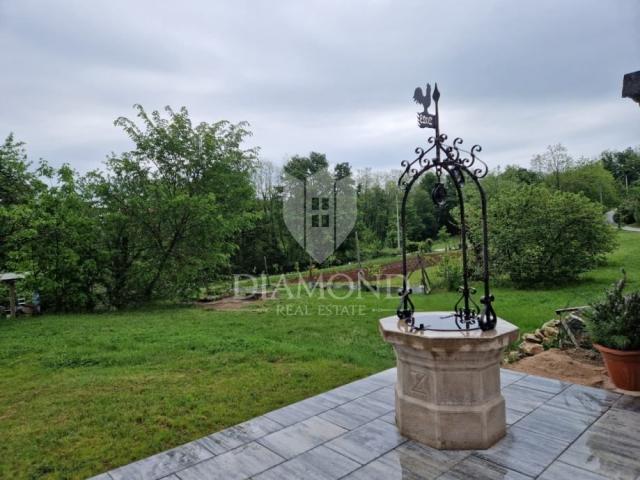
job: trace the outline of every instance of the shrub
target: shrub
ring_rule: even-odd
[[[614,217],[615,220],[626,224],[640,223],[640,187],[634,187],[624,201],[620,204]]]
[[[613,230],[605,223],[601,207],[580,194],[552,190],[540,185],[515,185],[511,184],[497,191],[489,199],[489,234],[492,271],[506,275],[517,284],[554,283],[575,279],[579,274],[596,266],[603,256],[615,246]],[[472,243],[481,239],[478,208],[469,208],[470,228],[469,237]]]
[[[586,328],[590,335],[592,342],[611,348],[619,350],[640,350],[640,291],[636,291],[623,296],[626,278],[623,278],[610,289],[602,300],[592,304],[585,314]]]
[[[462,267],[460,263],[460,259],[456,256],[453,257],[446,254],[442,256],[442,260],[438,266],[438,273],[442,280],[442,287],[450,291],[456,291],[463,284],[463,278]]]

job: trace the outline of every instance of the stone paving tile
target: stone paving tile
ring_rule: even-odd
[[[523,418],[529,413],[525,412],[522,412],[509,408],[507,403],[506,412],[506,425],[510,425],[514,424]]]
[[[282,425],[266,417],[262,416],[231,427],[203,438],[197,441],[198,443],[217,455],[233,449],[269,434],[282,429]]]
[[[266,417],[284,426],[289,426],[309,418],[337,406],[341,403],[332,398],[327,394],[321,394],[281,408],[267,413]],[[379,388],[376,384],[376,388]]]
[[[376,419],[327,443],[326,446],[362,464],[367,463],[389,451],[405,441],[395,426],[383,421]]]
[[[271,411],[265,414],[267,418],[285,426],[289,426],[301,421],[305,420],[315,415],[316,414],[310,412],[306,409],[300,407],[293,403],[292,405],[286,406],[276,410]]]
[[[437,478],[440,480],[529,480],[533,478],[529,476],[525,475],[477,457],[475,455],[471,455],[456,465],[443,475]]]
[[[208,450],[196,442],[192,442],[181,446],[155,455],[108,472],[114,480],[157,480],[172,473],[206,459],[213,457],[213,453]]]
[[[628,395],[624,395],[614,403],[613,408],[626,410],[638,413],[640,413],[640,397],[633,397]]]
[[[515,385],[521,386],[550,393],[557,394],[568,388],[571,384],[554,379],[531,375],[527,375],[515,383]]]
[[[316,414],[329,409],[339,406],[341,402],[335,400],[325,393],[305,399],[297,403],[303,405],[317,412]]]
[[[382,386],[386,386],[395,385],[397,378],[397,368],[392,368],[387,370],[386,370],[373,375],[367,378],[369,381],[380,384]]]
[[[332,450],[323,446],[319,446],[300,455],[292,459],[278,465],[254,477],[253,480],[276,480],[293,479],[316,480],[333,480],[341,478],[360,467],[359,464]]]
[[[609,409],[621,395],[610,391],[596,388],[583,386],[574,384],[548,402],[549,405],[557,406],[574,411],[580,411],[599,415]]]
[[[566,450],[560,458],[562,462],[597,473],[608,478],[615,478],[624,480],[635,479],[640,476],[640,416],[634,412],[615,409],[611,409],[604,415],[573,444]]]
[[[244,480],[252,476],[260,473],[284,461],[283,458],[256,442],[253,442],[246,445],[230,451],[190,467],[176,473],[181,480]]]
[[[570,479],[577,480],[606,480],[609,478],[574,466],[569,465],[560,461],[556,461],[548,467],[548,468],[542,475],[537,478],[540,480],[566,480]]]
[[[533,431],[541,434],[550,436],[566,442],[572,442],[578,438],[595,420],[595,416],[577,411],[572,411],[549,405],[542,405],[517,423],[518,427]]]
[[[345,429],[321,418],[317,417],[311,417],[311,418],[261,438],[258,442],[283,457],[288,459],[313,448],[327,441],[335,438],[347,432]]]
[[[391,386],[382,388],[364,396],[363,398],[372,399],[376,401],[381,402],[392,408],[395,408],[395,387]]]
[[[506,369],[501,369],[500,372],[501,387],[503,388],[525,377],[526,375],[522,373]]]
[[[516,382],[502,389],[502,394],[506,400],[506,405],[509,409],[528,414],[533,410],[552,398],[554,394],[519,386]]]
[[[381,388],[381,383],[372,382],[367,379],[363,379],[337,388],[329,391],[324,394],[331,400],[338,404],[342,404],[372,392]]]
[[[437,478],[444,472],[471,453],[464,451],[442,451],[418,444],[412,441],[408,441],[358,470],[344,479],[347,480],[429,480]]]
[[[370,421],[394,410],[394,406],[371,397],[370,395],[362,397],[319,415],[319,417],[349,430],[354,429]]]
[[[395,413],[395,409],[387,414],[384,415],[378,418],[383,421],[384,421],[393,425],[396,425]]]
[[[553,462],[556,458],[570,443],[520,428],[516,425],[507,429],[507,436],[487,450],[478,451],[474,454],[484,459],[520,473],[534,477],[538,475],[549,465]]]

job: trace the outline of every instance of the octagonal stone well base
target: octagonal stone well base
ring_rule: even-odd
[[[500,364],[503,352],[509,343],[517,339],[519,328],[499,318],[495,330],[485,332],[478,330],[465,331],[461,330],[437,331],[433,330],[413,331],[395,316],[381,319],[379,326],[384,340],[393,345],[397,360],[396,407],[396,423],[401,433],[406,437],[439,449],[487,449],[506,434],[505,403],[500,391]],[[417,319],[421,316],[450,316],[451,312],[429,312],[429,314],[416,314]],[[456,327],[451,317],[452,328]]]

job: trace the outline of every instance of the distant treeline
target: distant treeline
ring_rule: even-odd
[[[361,259],[397,253],[399,192],[396,183],[399,172],[378,173],[367,169],[354,172],[348,162],[331,167],[325,155],[318,153],[291,157],[281,168],[259,159],[257,150],[244,147],[249,126],[224,122],[192,124],[186,109],[149,113],[137,106],[138,123],[122,117],[115,121],[135,144],[133,150],[108,157],[103,169],[80,175],[67,165],[55,169],[42,160],[35,166],[28,161],[24,144],[9,135],[0,147],[0,271],[30,272],[19,288],[25,297],[38,290],[45,310],[66,311],[124,307],[152,301],[191,298],[202,289],[229,278],[234,273],[262,273],[266,267],[270,273],[308,269],[310,258],[290,235],[283,222],[283,173],[302,178],[328,167],[338,179],[351,176],[357,190],[357,228]],[[544,267],[532,269],[530,263],[549,252],[512,251],[513,241],[504,231],[511,229],[522,239],[530,235],[510,223],[540,223],[533,215],[552,212],[551,203],[557,206],[558,223],[553,228],[568,229],[561,223],[569,219],[589,240],[584,254],[592,259],[611,248],[610,238],[595,229],[590,236],[589,225],[599,225],[602,211],[623,204],[624,220],[638,222],[640,198],[640,150],[604,153],[598,159],[574,161],[558,144],[532,160],[532,170],[513,166],[493,173],[483,181],[492,202],[492,232],[499,244],[493,245],[499,271],[517,281],[536,271],[538,282],[556,261],[547,259]],[[452,196],[444,207],[433,206],[430,196],[437,177],[428,173],[412,191],[407,208],[407,235],[409,249],[425,248],[427,239],[460,232],[456,217],[457,199]],[[341,264],[357,259],[355,236],[353,232],[326,263]],[[563,267],[564,277],[571,278],[590,266],[586,257],[569,269]],[[519,205],[517,200],[542,198],[550,204]],[[472,208],[469,222],[471,242],[474,234]],[[508,269],[518,263],[519,274]],[[572,213],[582,211],[582,220]],[[512,212],[499,211],[508,205]],[[522,262],[513,261],[518,256],[526,259]],[[571,204],[570,212],[561,209]]]

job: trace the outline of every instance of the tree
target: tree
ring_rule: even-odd
[[[0,148],[0,272],[9,269],[8,260],[10,249],[10,239],[18,232],[27,226],[28,219],[27,206],[32,199],[36,191],[43,189],[45,186],[30,169],[31,164],[27,159],[24,143],[15,140],[13,134],[9,134]]]
[[[574,163],[572,158],[569,155],[566,147],[561,144],[557,144],[555,145],[549,145],[544,153],[535,155],[532,159],[531,163],[533,170],[539,173],[544,173],[549,174],[553,177],[556,188],[559,190],[561,189],[561,181],[560,183],[561,174],[571,167]]]
[[[631,187],[624,199],[618,207],[617,211],[617,215],[622,223],[632,224],[633,223],[640,224],[640,183]]]
[[[76,172],[65,165],[56,170],[43,162],[38,169],[40,176],[49,180],[51,184],[48,188],[38,189],[20,211],[22,228],[11,237],[9,263],[16,270],[29,272],[26,282],[31,289],[39,289],[44,308],[57,311],[92,310],[100,300],[97,286],[103,277],[100,267],[103,251],[100,247],[100,236],[98,222]]]
[[[613,207],[619,204],[620,199],[616,182],[612,174],[606,169],[600,161],[595,161],[583,160],[560,174],[561,182],[564,191],[577,193],[581,193],[594,202],[598,202],[607,207]]]
[[[606,151],[601,154],[601,159],[605,168],[611,172],[614,177],[626,191],[630,185],[640,181],[640,147],[635,149],[629,148],[622,151]]]
[[[490,250],[492,271],[509,276],[517,285],[527,285],[532,283],[559,282],[575,279],[579,274],[595,266],[604,254],[612,250],[614,246],[613,230],[604,222],[601,207],[580,194],[550,190],[542,185],[519,185],[507,184],[492,196],[489,206]],[[471,231],[470,239],[477,239],[480,226],[480,212],[477,206],[469,204],[467,209]]]
[[[334,168],[334,176],[336,180],[339,180],[347,177],[351,175],[351,167],[349,163],[347,162],[342,162],[337,164],[336,164]]]
[[[516,165],[508,165],[505,169],[499,176],[501,180],[510,181],[517,183],[529,184],[530,185],[538,183],[542,181],[542,175],[538,172],[533,171]]]
[[[185,107],[176,112],[166,106],[167,119],[155,110],[150,115],[140,106],[136,106],[143,127],[126,118],[118,118],[114,124],[123,128],[135,145],[134,150],[107,159],[108,174],[94,176],[94,189],[110,260],[106,269],[108,275],[107,286],[111,303],[119,306],[134,301],[146,301],[155,297],[171,298],[191,292],[227,271],[230,257],[237,248],[236,236],[254,220],[254,192],[251,177],[255,164],[256,150],[240,148],[249,133],[244,123],[234,125],[224,121],[193,125]]]
[[[303,180],[321,170],[328,169],[329,165],[325,154],[315,152],[311,152],[308,157],[306,157],[295,155],[288,160],[283,169],[284,173],[300,180]]]

